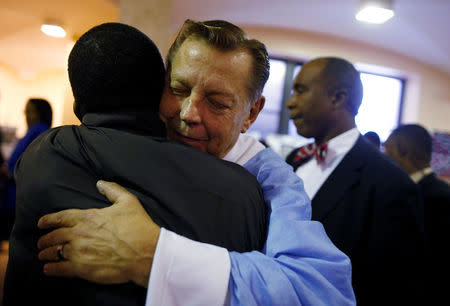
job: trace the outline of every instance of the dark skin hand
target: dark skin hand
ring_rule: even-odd
[[[113,205],[103,209],[89,209],[85,210],[71,209],[43,216],[37,224],[40,229],[56,229],[40,238],[38,242],[39,254],[39,259],[48,262],[44,266],[44,274],[49,276],[78,277],[97,283],[108,284],[124,283],[130,281],[142,286],[147,287],[153,258],[161,229],[153,222],[144,209],[136,196],[130,193],[126,189],[115,183],[100,181],[96,184],[99,192],[106,196]],[[59,253],[65,259],[61,261],[58,255],[58,248],[63,252]]]

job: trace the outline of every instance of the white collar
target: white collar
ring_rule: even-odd
[[[305,191],[312,200],[316,193],[349,151],[350,151],[357,141],[360,135],[359,131],[355,127],[335,137],[328,142],[328,152],[324,161],[318,164],[315,158],[311,159],[301,166],[296,171],[297,175],[303,179]]]
[[[325,160],[325,166],[332,165],[336,158],[346,154],[353,147],[357,140],[360,135],[360,133],[356,127],[355,127],[331,139],[327,142],[328,150],[327,156]]]
[[[242,166],[248,161],[252,158],[258,153],[265,148],[263,144],[260,143],[257,139],[253,137],[248,135],[240,134],[238,139],[232,148],[226,155],[223,159],[227,161],[233,162],[238,164]]]
[[[410,175],[410,177],[416,184],[426,176],[432,173],[433,173],[433,171],[431,167],[427,167],[427,168],[422,169],[415,172]]]

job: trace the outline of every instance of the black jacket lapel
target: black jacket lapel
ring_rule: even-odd
[[[318,191],[312,200],[312,219],[321,221],[340,203],[346,193],[354,186],[359,183],[361,175],[360,174],[365,164],[365,148],[366,144],[364,139],[360,136],[353,147],[347,154],[331,174]]]

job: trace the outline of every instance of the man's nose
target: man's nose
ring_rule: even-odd
[[[201,121],[200,104],[201,103],[200,98],[193,95],[191,95],[184,100],[181,107],[180,115],[180,119],[188,123],[198,123]]]
[[[291,95],[288,99],[286,103],[286,107],[290,110],[294,108],[295,106],[295,102],[293,98],[293,95]]]

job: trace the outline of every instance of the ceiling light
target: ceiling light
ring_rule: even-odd
[[[49,36],[62,38],[66,36],[66,32],[65,31],[61,26],[54,24],[43,24],[41,27],[41,31],[47,35]]]
[[[363,0],[361,6],[361,10],[356,14],[355,18],[360,21],[371,23],[380,24],[385,22],[394,16],[394,12],[392,9],[392,1],[386,0],[371,1],[369,0]]]

